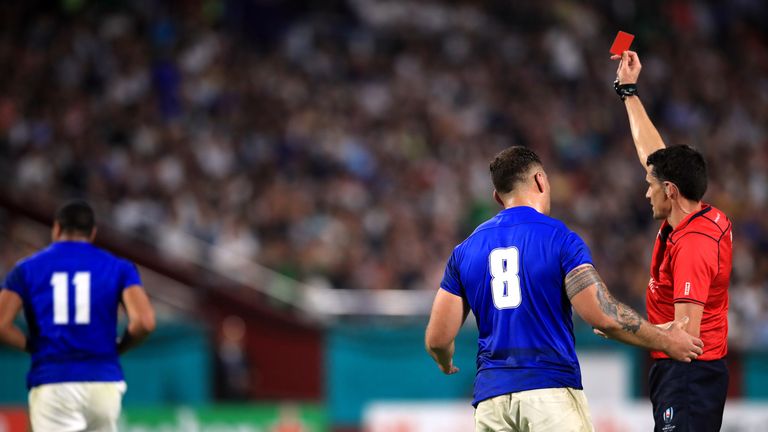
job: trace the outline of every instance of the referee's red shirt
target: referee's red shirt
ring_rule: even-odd
[[[674,320],[674,304],[685,302],[695,303],[704,306],[699,338],[704,342],[703,353],[698,360],[717,360],[727,355],[727,338],[728,326],[727,315],[729,302],[728,292],[732,263],[732,244],[731,223],[722,211],[705,203],[702,210],[687,217],[674,229],[664,220],[656,240],[651,265],[651,274],[646,297],[646,303],[649,322],[659,324]],[[669,358],[664,352],[652,351],[652,358]]]

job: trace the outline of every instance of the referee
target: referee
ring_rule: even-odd
[[[729,300],[728,293],[732,263],[732,243],[731,222],[722,211],[701,201],[707,187],[707,166],[701,154],[687,146],[666,147],[660,135],[647,115],[639,98],[636,84],[642,66],[636,52],[626,51],[620,56],[613,56],[612,60],[620,60],[615,87],[627,110],[632,136],[640,162],[646,170],[647,197],[651,204],[654,218],[662,223],[654,245],[646,301],[649,323],[662,324],[687,315],[690,319],[684,328],[691,334],[701,338],[704,344],[702,355],[690,363],[676,362],[660,351],[651,351],[654,362],[650,370],[649,383],[656,432],[704,432],[720,430],[729,377],[726,364],[728,323],[727,316]]]

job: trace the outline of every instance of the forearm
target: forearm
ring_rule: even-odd
[[[140,344],[149,336],[150,332],[145,330],[143,327],[129,323],[118,343],[118,353],[122,354]]]
[[[633,310],[627,306],[617,302],[618,309],[622,311],[620,315],[616,317],[610,317],[610,322],[605,328],[599,329],[608,337],[629,344],[651,350],[658,351],[664,351],[667,346],[667,335],[657,327],[643,319]]]
[[[594,268],[590,265],[582,265],[570,271],[566,277],[565,284],[566,293],[578,314],[588,323],[593,326],[600,335],[616,339],[622,342],[657,351],[663,351],[675,360],[689,362],[702,353],[702,342],[683,331],[680,327],[689,319],[686,317],[667,326],[663,330],[649,323],[630,307],[615,300]]]
[[[17,349],[21,351],[27,351],[27,339],[23,332],[19,328],[14,325],[8,325],[0,329],[0,343],[10,346]]]
[[[426,349],[427,351],[437,364],[441,366],[441,368],[445,370],[449,369],[452,364],[452,361],[455,349],[455,344],[452,340],[449,345],[445,346],[436,346],[427,344]]]
[[[438,289],[428,323],[425,336],[425,349],[439,366],[442,372],[449,375],[458,372],[458,368],[454,367],[452,361],[455,348],[455,339],[461,326],[466,318],[469,309],[464,299],[443,289]]]
[[[574,269],[566,276],[565,287],[570,300],[579,315],[587,322],[606,336],[613,338],[626,343],[656,350],[663,349],[666,335],[642,318],[636,311],[615,299],[610,293],[594,267],[590,265],[583,265]]]
[[[688,333],[696,337],[700,337],[700,329],[704,306],[693,303],[679,302],[675,304],[675,320],[680,320],[688,316],[688,320],[682,328]]]
[[[615,299],[601,282],[597,289],[597,299],[604,316],[598,329],[611,338],[627,343],[649,349],[658,350],[663,349],[664,334],[656,327],[650,324],[631,308]]]
[[[656,151],[665,147],[662,137],[648,116],[641,101],[638,96],[627,96],[624,102],[627,112],[632,136],[640,162],[645,168],[648,156]]]

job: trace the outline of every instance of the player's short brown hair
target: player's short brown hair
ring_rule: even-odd
[[[496,191],[500,193],[508,193],[514,190],[516,185],[524,181],[527,174],[532,166],[542,166],[541,160],[533,151],[523,146],[512,146],[498,153],[490,163],[490,171],[493,185]]]

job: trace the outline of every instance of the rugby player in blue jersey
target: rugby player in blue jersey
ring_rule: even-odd
[[[463,242],[455,248],[447,264],[442,282],[436,296],[426,334],[426,348],[445,375],[459,372],[453,364],[454,340],[469,311],[476,317],[479,335],[474,397],[476,431],[519,431],[542,432],[593,431],[593,426],[582,387],[580,370],[574,346],[572,307],[586,322],[613,339],[649,349],[663,351],[676,360],[689,362],[702,353],[702,341],[681,329],[688,317],[664,326],[655,326],[642,319],[637,312],[614,299],[592,264],[590,252],[583,240],[561,222],[550,217],[550,185],[540,160],[535,153],[524,147],[511,147],[497,154],[490,166],[495,199],[504,209],[494,217],[482,224]]]
[[[85,201],[75,201],[64,205],[57,211],[52,232],[53,243],[48,247],[19,262],[8,275],[0,293],[0,342],[30,353],[33,361],[27,379],[29,389],[30,421],[34,432],[116,431],[125,384],[118,356],[148,336],[155,328],[154,311],[142,286],[137,269],[132,263],[114,256],[92,245],[96,232],[94,212]],[[128,326],[118,342],[117,335],[118,307],[123,304],[128,317]],[[12,321],[23,307],[30,334],[26,336]]]

